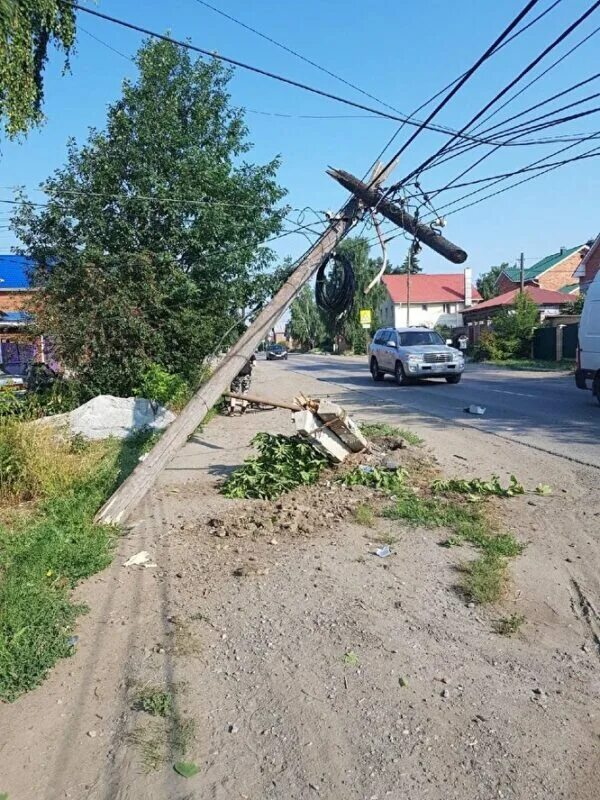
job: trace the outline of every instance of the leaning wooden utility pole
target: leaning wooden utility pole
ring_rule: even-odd
[[[398,204],[384,198],[378,186],[371,183],[367,184],[349,173],[342,170],[330,168],[327,173],[362,201],[366,206],[376,210],[391,221],[411,234],[417,239],[452,262],[458,264],[463,263],[467,258],[467,253],[449,241],[428,224],[421,222],[406,211]]]
[[[211,377],[197,392],[147,455],[98,512],[95,521],[108,524],[122,522],[133,508],[146,494],[154,484],[161,471],[195,431],[209,411],[230,385],[268,331],[276,322],[304,285],[314,274],[322,263],[329,258],[336,246],[348,233],[360,217],[365,207],[361,199],[353,194],[314,245],[309,249],[287,281],[228,352]],[[379,199],[378,187],[394,167],[393,163],[385,171],[378,165],[375,169],[369,185],[363,184],[369,195]],[[457,248],[447,241],[447,246],[459,252]]]

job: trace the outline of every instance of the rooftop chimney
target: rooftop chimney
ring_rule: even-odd
[[[472,269],[468,267],[464,269],[464,303],[466,309],[472,306]]]

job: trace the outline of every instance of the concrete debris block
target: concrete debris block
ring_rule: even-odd
[[[484,415],[487,408],[474,404],[472,404],[464,409],[466,413],[477,415]]]
[[[156,431],[165,429],[175,419],[175,415],[163,407],[153,405],[149,400],[142,398],[122,398],[101,394],[67,414],[60,415],[60,419],[50,417],[42,420],[54,425],[65,424],[73,434],[79,434],[88,439],[98,440],[112,437],[123,439],[145,429]]]
[[[147,568],[157,567],[156,563],[151,563],[151,557],[147,551],[141,551],[136,554],[132,556],[123,563],[123,567],[139,566],[143,566]]]
[[[356,423],[352,420],[346,411],[340,406],[328,400],[320,400],[318,404],[317,415],[327,426],[352,452],[361,452],[368,446],[368,442]]]
[[[351,451],[343,442],[310,411],[305,409],[301,411],[296,412],[292,415],[296,429],[299,435],[310,440],[311,444],[320,452],[327,456],[333,461],[339,463],[344,461]]]

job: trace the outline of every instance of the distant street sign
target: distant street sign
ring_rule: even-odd
[[[360,324],[364,327],[370,327],[372,322],[372,314],[371,309],[361,309],[359,313],[360,317]]]

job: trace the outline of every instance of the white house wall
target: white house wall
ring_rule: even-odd
[[[444,308],[444,304],[440,303],[438,304],[430,303],[426,304],[427,308],[423,308],[423,304],[411,304],[410,309],[410,318],[407,322],[407,308],[405,304],[396,304],[394,307],[394,327],[405,327],[410,324],[412,326],[422,326],[432,328],[438,325],[445,325],[451,327],[459,327],[463,325],[461,312],[463,308],[463,304],[452,304],[453,313],[449,313]]]

